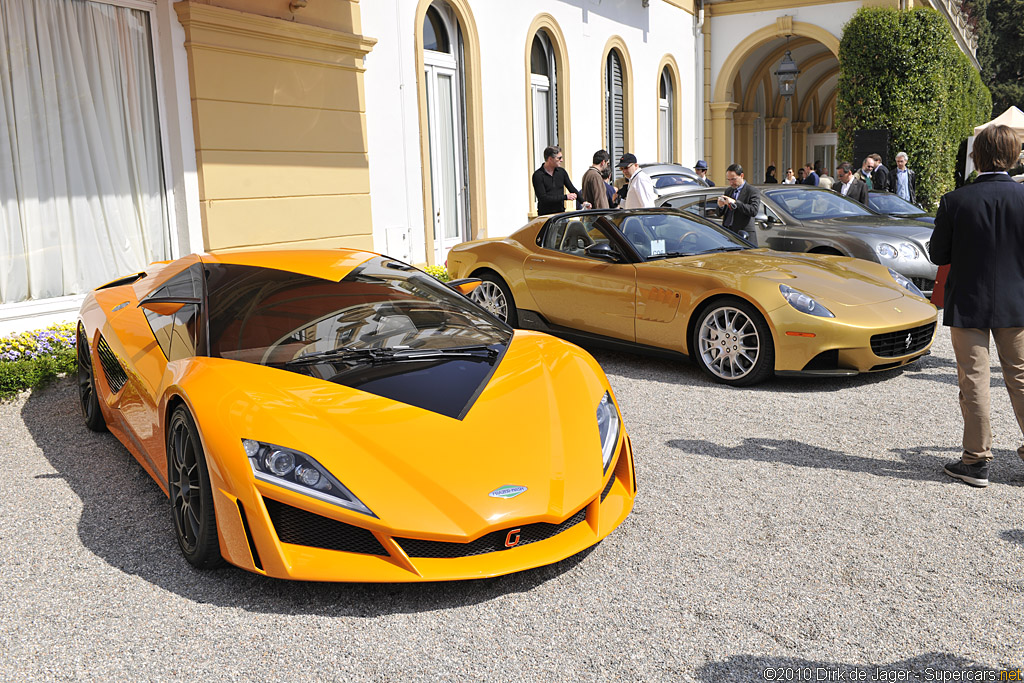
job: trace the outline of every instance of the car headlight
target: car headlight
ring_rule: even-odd
[[[907,243],[901,243],[899,246],[899,252],[901,256],[907,259],[915,259],[919,257],[919,251],[913,244]]]
[[[788,303],[800,312],[815,316],[821,317],[834,318],[834,314],[825,307],[806,294],[780,283],[780,291]]]
[[[893,259],[897,257],[899,252],[893,245],[886,243],[879,243],[876,248],[879,255],[884,258]]]
[[[922,298],[925,298],[921,290],[908,278],[891,268],[888,268],[890,274],[896,282],[905,288],[911,293]]]
[[[617,410],[609,392],[606,391],[598,405],[596,413],[603,458],[603,472],[607,472],[609,466],[615,453],[615,449],[618,442],[620,430],[620,422]]]
[[[301,452],[271,444],[248,439],[242,439],[242,444],[256,478],[269,483],[333,504],[364,514],[375,517],[374,513],[312,457]]]

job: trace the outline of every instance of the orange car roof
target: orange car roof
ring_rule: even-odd
[[[353,249],[343,249],[293,250],[282,249],[274,250],[221,250],[200,255],[203,262],[254,266],[293,272],[334,281],[342,279],[356,267],[377,256],[375,253]]]

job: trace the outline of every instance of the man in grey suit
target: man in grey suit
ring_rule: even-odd
[[[832,189],[837,193],[855,200],[866,206],[868,203],[868,188],[864,182],[855,177],[852,166],[849,162],[843,162],[836,168],[836,175],[838,182],[834,184]]]
[[[737,234],[746,233],[746,239],[757,247],[757,238],[753,219],[760,211],[761,201],[759,191],[751,185],[745,182],[744,171],[740,164],[732,164],[727,168],[726,175],[728,186],[723,195],[718,198],[717,203],[723,214],[723,226]]]
[[[934,232],[930,244],[930,258],[936,265],[951,265],[945,287],[943,325],[948,326],[957,365],[960,406],[964,424],[961,459],[944,466],[945,473],[975,487],[987,487],[990,464],[993,458],[990,419],[990,337],[995,341],[1004,381],[1018,424],[1024,432],[1024,296],[1024,260],[1024,186],[1013,181],[1006,171],[1016,165],[1022,143],[1014,130],[1006,126],[988,126],[976,136],[972,157],[979,174],[975,181],[943,196],[936,214]],[[1024,460],[1024,445],[1016,450]]]

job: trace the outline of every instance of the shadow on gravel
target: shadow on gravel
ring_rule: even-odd
[[[853,681],[982,680],[982,673],[999,671],[964,658],[947,653],[936,652],[924,654],[917,657],[879,665],[857,665],[833,662],[815,661],[797,658],[739,655],[705,665],[697,670],[697,680],[709,683],[765,681]],[[985,676],[983,680],[1001,680]]]
[[[960,448],[933,446],[919,447],[911,449],[894,449],[890,451],[900,456],[901,462],[851,455],[838,451],[810,445],[794,440],[758,438],[744,438],[740,446],[725,446],[704,440],[692,440],[678,439],[668,441],[665,445],[685,452],[733,460],[752,460],[764,462],[781,463],[804,467],[860,472],[911,480],[945,481],[950,479],[942,473],[941,462],[936,460],[935,453],[951,452],[960,453]]]
[[[1000,538],[1005,541],[1019,545],[1024,547],[1024,529],[1010,529],[1000,533]]]
[[[428,611],[481,603],[505,595],[528,591],[577,567],[595,548],[591,548],[555,564],[497,578],[455,582],[419,584],[346,584],[291,582],[264,577],[232,567],[211,571],[198,571],[186,563],[175,541],[169,504],[160,488],[115,437],[107,433],[93,433],[84,426],[79,411],[75,381],[63,378],[44,390],[32,392],[20,414],[35,442],[56,472],[38,478],[63,479],[83,504],[77,532],[84,547],[115,568],[192,601],[267,613],[360,617]]]
[[[587,351],[593,355],[607,374],[637,380],[647,380],[664,384],[693,387],[722,387],[720,383],[714,381],[692,362],[686,359],[672,360],[653,355],[635,354],[608,350],[600,347],[584,346]],[[845,377],[775,377],[755,386],[735,389],[742,392],[789,393],[813,393],[834,392],[857,387],[868,386],[900,376],[925,370],[923,359],[909,365],[885,371]],[[914,379],[930,378],[927,374]],[[957,380],[954,374],[953,383]]]

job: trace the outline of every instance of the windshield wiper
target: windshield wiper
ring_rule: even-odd
[[[412,362],[430,360],[457,358],[492,362],[498,357],[498,351],[485,345],[473,345],[435,349],[405,349],[340,347],[335,349],[305,354],[283,363],[288,366],[314,364],[335,361],[376,364],[396,362]]]
[[[722,252],[729,252],[733,251],[744,250],[749,247],[737,246],[724,246],[703,251],[698,253],[703,254]]]

